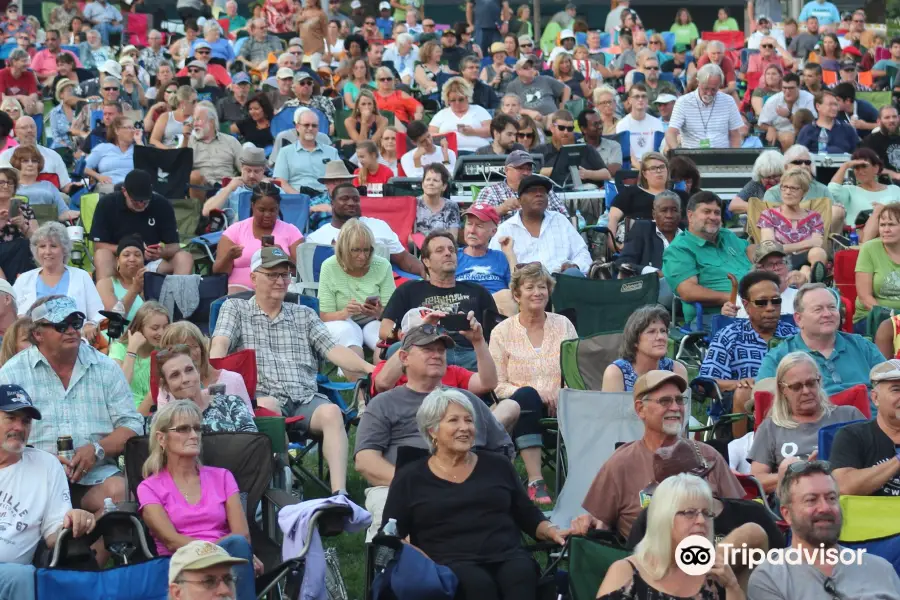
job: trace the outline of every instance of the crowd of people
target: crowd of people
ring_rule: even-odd
[[[694,577],[675,567],[674,548],[689,535],[756,549],[795,548],[839,547],[840,495],[896,496],[900,487],[895,445],[900,442],[900,291],[900,121],[892,91],[900,89],[900,42],[867,25],[863,9],[842,16],[827,0],[808,1],[798,19],[782,18],[780,2],[754,1],[747,6],[749,37],[736,45],[719,41],[739,23],[723,8],[713,23],[695,24],[688,8],[680,8],[668,33],[646,30],[628,0],[618,0],[600,29],[572,3],[542,24],[552,35],[535,37],[530,6],[491,0],[467,0],[464,21],[446,27],[425,14],[421,0],[387,0],[374,5],[265,0],[248,8],[234,1],[178,0],[174,23],[156,6],[65,0],[40,21],[10,2],[0,26],[8,50],[0,80],[0,600],[35,599],[34,563],[39,543],[52,548],[62,527],[77,538],[90,533],[112,505],[135,499],[159,556],[170,557],[169,598],[196,600],[200,590],[239,600],[255,598],[254,576],[262,572],[235,473],[200,462],[205,434],[257,433],[257,415],[289,417],[292,436],[318,441],[333,501],[348,503],[351,468],[364,480],[369,542],[391,521],[397,536],[454,575],[459,600],[537,599],[538,570],[521,537],[563,545],[567,537],[605,529],[634,554],[608,568],[597,598],[806,598],[825,590],[834,597],[900,597],[900,577],[875,555],[852,567],[728,564],[718,555],[709,574]],[[543,515],[559,492],[544,482],[545,418],[559,414],[562,344],[585,334],[571,318],[550,310],[555,285],[596,275],[659,278],[658,303],[632,307],[616,359],[605,364],[597,391],[625,396],[643,425],[642,438],[622,446],[593,474],[580,517],[556,524]],[[690,380],[696,374],[735,418],[725,436],[743,449],[744,465],[687,434]],[[730,199],[715,195],[695,163],[672,149],[759,148],[749,181]],[[633,171],[634,185],[618,185],[605,217],[608,234],[601,244],[578,231],[583,210],[559,191],[572,189],[572,171],[590,191]],[[712,334],[699,365],[685,365],[668,353],[671,330],[699,315],[731,317]],[[411,233],[363,212],[369,201],[388,203],[393,179],[418,180]],[[451,195],[460,158],[500,155],[502,179],[476,189],[465,203]],[[207,335],[182,308],[198,304],[198,275],[227,278],[227,294]],[[355,434],[345,413],[318,385],[326,361],[347,381],[362,381]],[[858,247],[852,311],[833,282],[837,233]],[[148,436],[149,452],[134,499],[127,489],[120,459],[134,436]],[[316,246],[316,309],[294,297],[303,247]],[[252,350],[257,368],[252,382],[215,361]],[[829,463],[817,460],[820,429],[847,423],[836,435]],[[817,180],[816,157],[848,153],[830,180]],[[754,477],[775,512],[750,499],[740,477]],[[177,284],[161,299],[144,286],[154,272]],[[197,233],[218,234],[205,259],[186,243]],[[767,416],[750,427],[758,394],[773,397]],[[199,225],[187,232],[173,203],[188,204]],[[867,403],[849,406],[841,398],[856,385],[867,388]],[[579,164],[560,168],[573,144],[581,148]],[[110,335],[115,312],[128,320],[122,335]],[[300,220],[292,211],[299,196],[310,201]],[[93,548],[100,566],[110,558],[101,541]]]

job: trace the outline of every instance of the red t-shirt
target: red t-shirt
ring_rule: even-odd
[[[18,95],[27,95],[36,94],[38,90],[37,80],[33,72],[25,70],[18,78],[13,77],[12,72],[9,68],[3,68],[0,72],[0,93],[11,96]]]
[[[726,85],[736,80],[735,68],[733,63],[728,56],[723,56],[719,66],[725,77],[725,83]],[[697,67],[698,69],[705,65],[710,63],[710,59],[706,54],[697,61]]]
[[[468,390],[469,382],[474,373],[464,368],[453,365],[448,365],[446,372],[442,379],[442,384],[448,387],[453,387],[465,390]],[[384,366],[387,361],[382,361],[376,365],[371,378],[373,383],[372,384],[371,392],[373,396],[377,394],[374,383],[375,379]],[[394,387],[398,387],[406,384],[408,380],[405,374],[402,374],[396,383]]]
[[[394,177],[392,170],[383,164],[379,164],[378,168],[375,174],[369,173],[367,176],[367,184],[384,184],[388,182],[388,180]],[[358,186],[360,185],[358,176],[361,168],[357,168],[354,172],[355,178],[354,176],[353,185]]]

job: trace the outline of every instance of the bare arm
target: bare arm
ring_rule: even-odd
[[[676,291],[678,295],[683,301],[691,303],[698,302],[705,305],[714,306],[722,305],[730,299],[730,292],[720,292],[709,289],[699,285],[697,277],[691,277],[677,286]]]
[[[838,485],[841,494],[867,496],[872,494],[900,471],[900,460],[890,460],[888,461],[865,469],[843,468],[835,469],[833,473]]]
[[[366,449],[358,452],[355,457],[355,470],[362,475],[371,486],[390,486],[395,473],[395,467],[386,460],[381,452],[371,449]]]
[[[571,98],[571,89],[566,85],[563,90],[561,101],[559,106],[560,110],[565,110],[565,105]]]
[[[728,206],[729,211],[735,214],[742,213],[746,213],[749,206],[749,203],[741,198],[737,195],[735,195],[730,202]]]
[[[249,542],[251,542],[249,528],[244,510],[241,501],[240,494],[236,493],[228,498],[225,504],[227,521],[229,526],[230,534],[243,536]]]
[[[379,338],[382,340],[386,340],[390,338],[396,325],[394,321],[386,318],[382,318],[379,333]]]
[[[742,144],[742,137],[740,129],[736,129],[729,132],[730,147],[734,148],[740,148]]]
[[[161,542],[169,551],[173,553],[180,548],[196,540],[187,536],[182,535],[178,533],[162,505],[156,504],[148,504],[142,508],[141,513],[143,518],[154,537]]]
[[[220,210],[226,205],[228,198],[236,189],[242,185],[242,181],[239,176],[230,180],[228,184],[220,189],[214,196],[205,201],[202,208],[202,212],[203,216],[208,216],[214,210]]]
[[[769,466],[755,461],[751,463],[751,475],[755,477],[761,484],[766,493],[771,493],[776,489],[779,481],[779,473],[773,473]]]
[[[336,345],[326,354],[326,358],[332,363],[346,371],[370,373],[374,370],[373,366],[358,355],[344,346]]]
[[[488,345],[483,338],[478,342],[473,344],[475,352],[477,364],[477,372],[470,378],[467,390],[476,395],[481,395],[489,393],[497,387],[498,383],[498,377],[495,363],[490,353]]]
[[[209,354],[211,358],[221,358],[227,355],[230,343],[229,339],[224,336],[214,336],[211,341]]]
[[[161,117],[157,118],[155,123],[153,126],[150,138],[150,145],[162,149],[168,149],[168,147],[163,144],[163,136],[169,117],[168,113],[164,113]]]
[[[678,141],[678,137],[680,130],[674,128],[670,127],[666,129],[665,138],[666,146],[670,149],[678,148],[680,145]],[[729,135],[731,136],[731,132]]]
[[[403,250],[401,253],[393,254],[391,256],[391,262],[393,263],[402,270],[419,276],[424,278],[426,275],[424,268],[421,262],[407,251]]]
[[[864,305],[868,310],[872,310],[873,307],[877,305],[878,301],[874,296],[874,277],[873,273],[855,272],[855,283],[857,290],[857,297]]]
[[[610,364],[604,371],[601,387],[602,392],[623,392],[625,389],[623,373],[616,365]]]
[[[126,427],[119,427],[98,442],[101,446],[107,456],[118,456],[124,452],[126,442],[137,434],[134,431]]]
[[[231,274],[234,266],[235,257],[232,255],[231,251],[235,246],[234,242],[228,237],[223,235],[220,239],[216,252],[215,262],[212,269],[215,274]]]
[[[384,364],[375,377],[373,382],[376,394],[389,390],[394,388],[402,375],[402,364],[399,358],[399,352],[394,352],[388,360]],[[471,381],[470,379],[469,391],[471,391]]]

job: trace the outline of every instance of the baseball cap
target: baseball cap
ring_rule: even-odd
[[[532,174],[522,179],[518,189],[518,193],[520,196],[528,189],[535,186],[544,187],[548,192],[553,189],[554,184],[552,180],[542,175]]]
[[[294,74],[295,83],[298,83],[304,80],[309,79],[313,79],[312,74],[307,71],[299,71]]]
[[[211,46],[207,41],[200,39],[202,40],[197,41],[194,46],[194,52],[199,49],[207,49],[211,50]]]
[[[439,340],[443,341],[446,348],[452,348],[456,345],[454,341],[444,329],[437,326],[427,325],[419,325],[412,328],[406,333],[402,343],[401,349],[407,351],[414,346],[425,346]]]
[[[126,175],[123,186],[132,200],[137,203],[142,203],[149,202],[151,198],[153,181],[151,176],[148,172],[141,170],[133,170]]]
[[[689,46],[685,44],[675,44],[673,49],[674,53],[685,53],[689,50]]]
[[[254,272],[260,268],[273,268],[278,265],[285,264],[295,267],[295,263],[290,258],[281,248],[269,246],[256,251],[253,255],[251,261],[251,272]]]
[[[469,215],[473,216],[481,221],[487,222],[488,221],[498,224],[500,219],[496,209],[491,205],[481,203],[483,204],[475,204],[463,213],[463,216]]]
[[[560,36],[560,41],[567,39],[575,39],[575,36],[572,30],[568,29],[566,29],[561,31]]]
[[[671,371],[656,370],[652,370],[639,377],[635,383],[633,390],[633,397],[638,398],[658,388],[662,385],[669,382],[676,384],[682,393],[687,389],[687,382],[679,375]]]
[[[33,419],[42,420],[41,412],[35,407],[26,391],[18,385],[14,384],[5,384],[0,386],[0,411],[7,412],[23,411],[30,415]]]
[[[524,67],[527,63],[534,67],[535,61],[535,57],[528,55],[526,56],[522,56],[515,64],[515,68],[519,68]]]
[[[8,281],[4,279],[0,279],[0,293],[5,293],[15,298],[16,294],[12,285]]]
[[[31,315],[32,321],[36,323],[40,321],[53,324],[63,323],[66,319],[72,315],[78,315],[82,318],[85,318],[84,313],[80,312],[72,298],[67,296],[55,298],[44,303],[31,310]]]
[[[452,28],[448,28],[442,32],[442,36],[450,36],[457,37],[456,31]]]
[[[168,576],[169,584],[173,584],[183,571],[193,571],[202,570],[213,566],[236,565],[248,563],[245,559],[233,557],[222,547],[210,542],[195,540],[178,549],[172,556],[170,560]]]
[[[870,379],[872,384],[874,384],[885,381],[893,381],[900,380],[900,360],[896,359],[891,359],[877,365],[870,370]]]
[[[232,84],[250,84],[251,80],[249,76],[246,72],[239,72],[232,77]]]
[[[98,69],[98,72],[114,77],[117,79],[121,79],[121,66],[116,60],[109,59],[102,64]]]
[[[287,67],[282,67],[277,70],[276,75],[276,79],[294,79],[294,71]]]
[[[379,10],[389,10],[392,8],[391,7],[390,3],[386,1],[382,1],[379,5]]]
[[[757,21],[758,23],[762,23],[764,22],[768,23],[770,22],[768,18],[764,15],[759,15]]]
[[[654,102],[654,104],[663,104],[671,102],[675,102],[677,100],[676,96],[669,94],[664,94],[659,95]]]
[[[299,37],[293,37],[295,38],[291,38],[288,44],[288,47],[297,46],[302,48],[303,44],[302,39]]]
[[[840,70],[857,70],[857,64],[854,60],[850,59],[846,59],[839,62]]]
[[[189,68],[196,68],[207,72],[207,64],[202,61],[196,60],[192,60],[194,61],[189,62],[187,66]]]
[[[520,150],[515,150],[506,157],[505,166],[509,166],[518,167],[527,164],[534,164],[534,159],[528,151]]]
[[[788,255],[784,250],[783,245],[773,240],[766,240],[759,243],[756,248],[754,254],[754,262],[759,263],[769,256],[775,254],[782,256],[783,257]]]

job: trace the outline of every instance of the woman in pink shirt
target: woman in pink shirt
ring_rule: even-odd
[[[281,195],[279,189],[270,182],[262,182],[253,188],[251,199],[251,216],[228,227],[223,233],[218,246],[213,273],[229,273],[229,286],[228,293],[232,294],[254,289],[250,276],[250,265],[253,254],[262,247],[263,237],[270,236],[274,238],[274,242],[265,244],[279,247],[289,256],[294,257],[296,248],[303,240],[303,235],[297,227],[279,219]]]
[[[200,411],[193,402],[181,400],[167,404],[154,417],[150,432],[150,455],[143,467],[144,480],[138,487],[137,494],[142,515],[154,539],[159,556],[170,556],[178,549],[195,540],[217,543],[233,556],[245,559],[249,562],[235,567],[237,600],[255,599],[254,571],[262,572],[262,564],[252,553],[249,528],[241,501],[239,489],[232,473],[226,469],[204,466],[200,464],[202,420]]]

